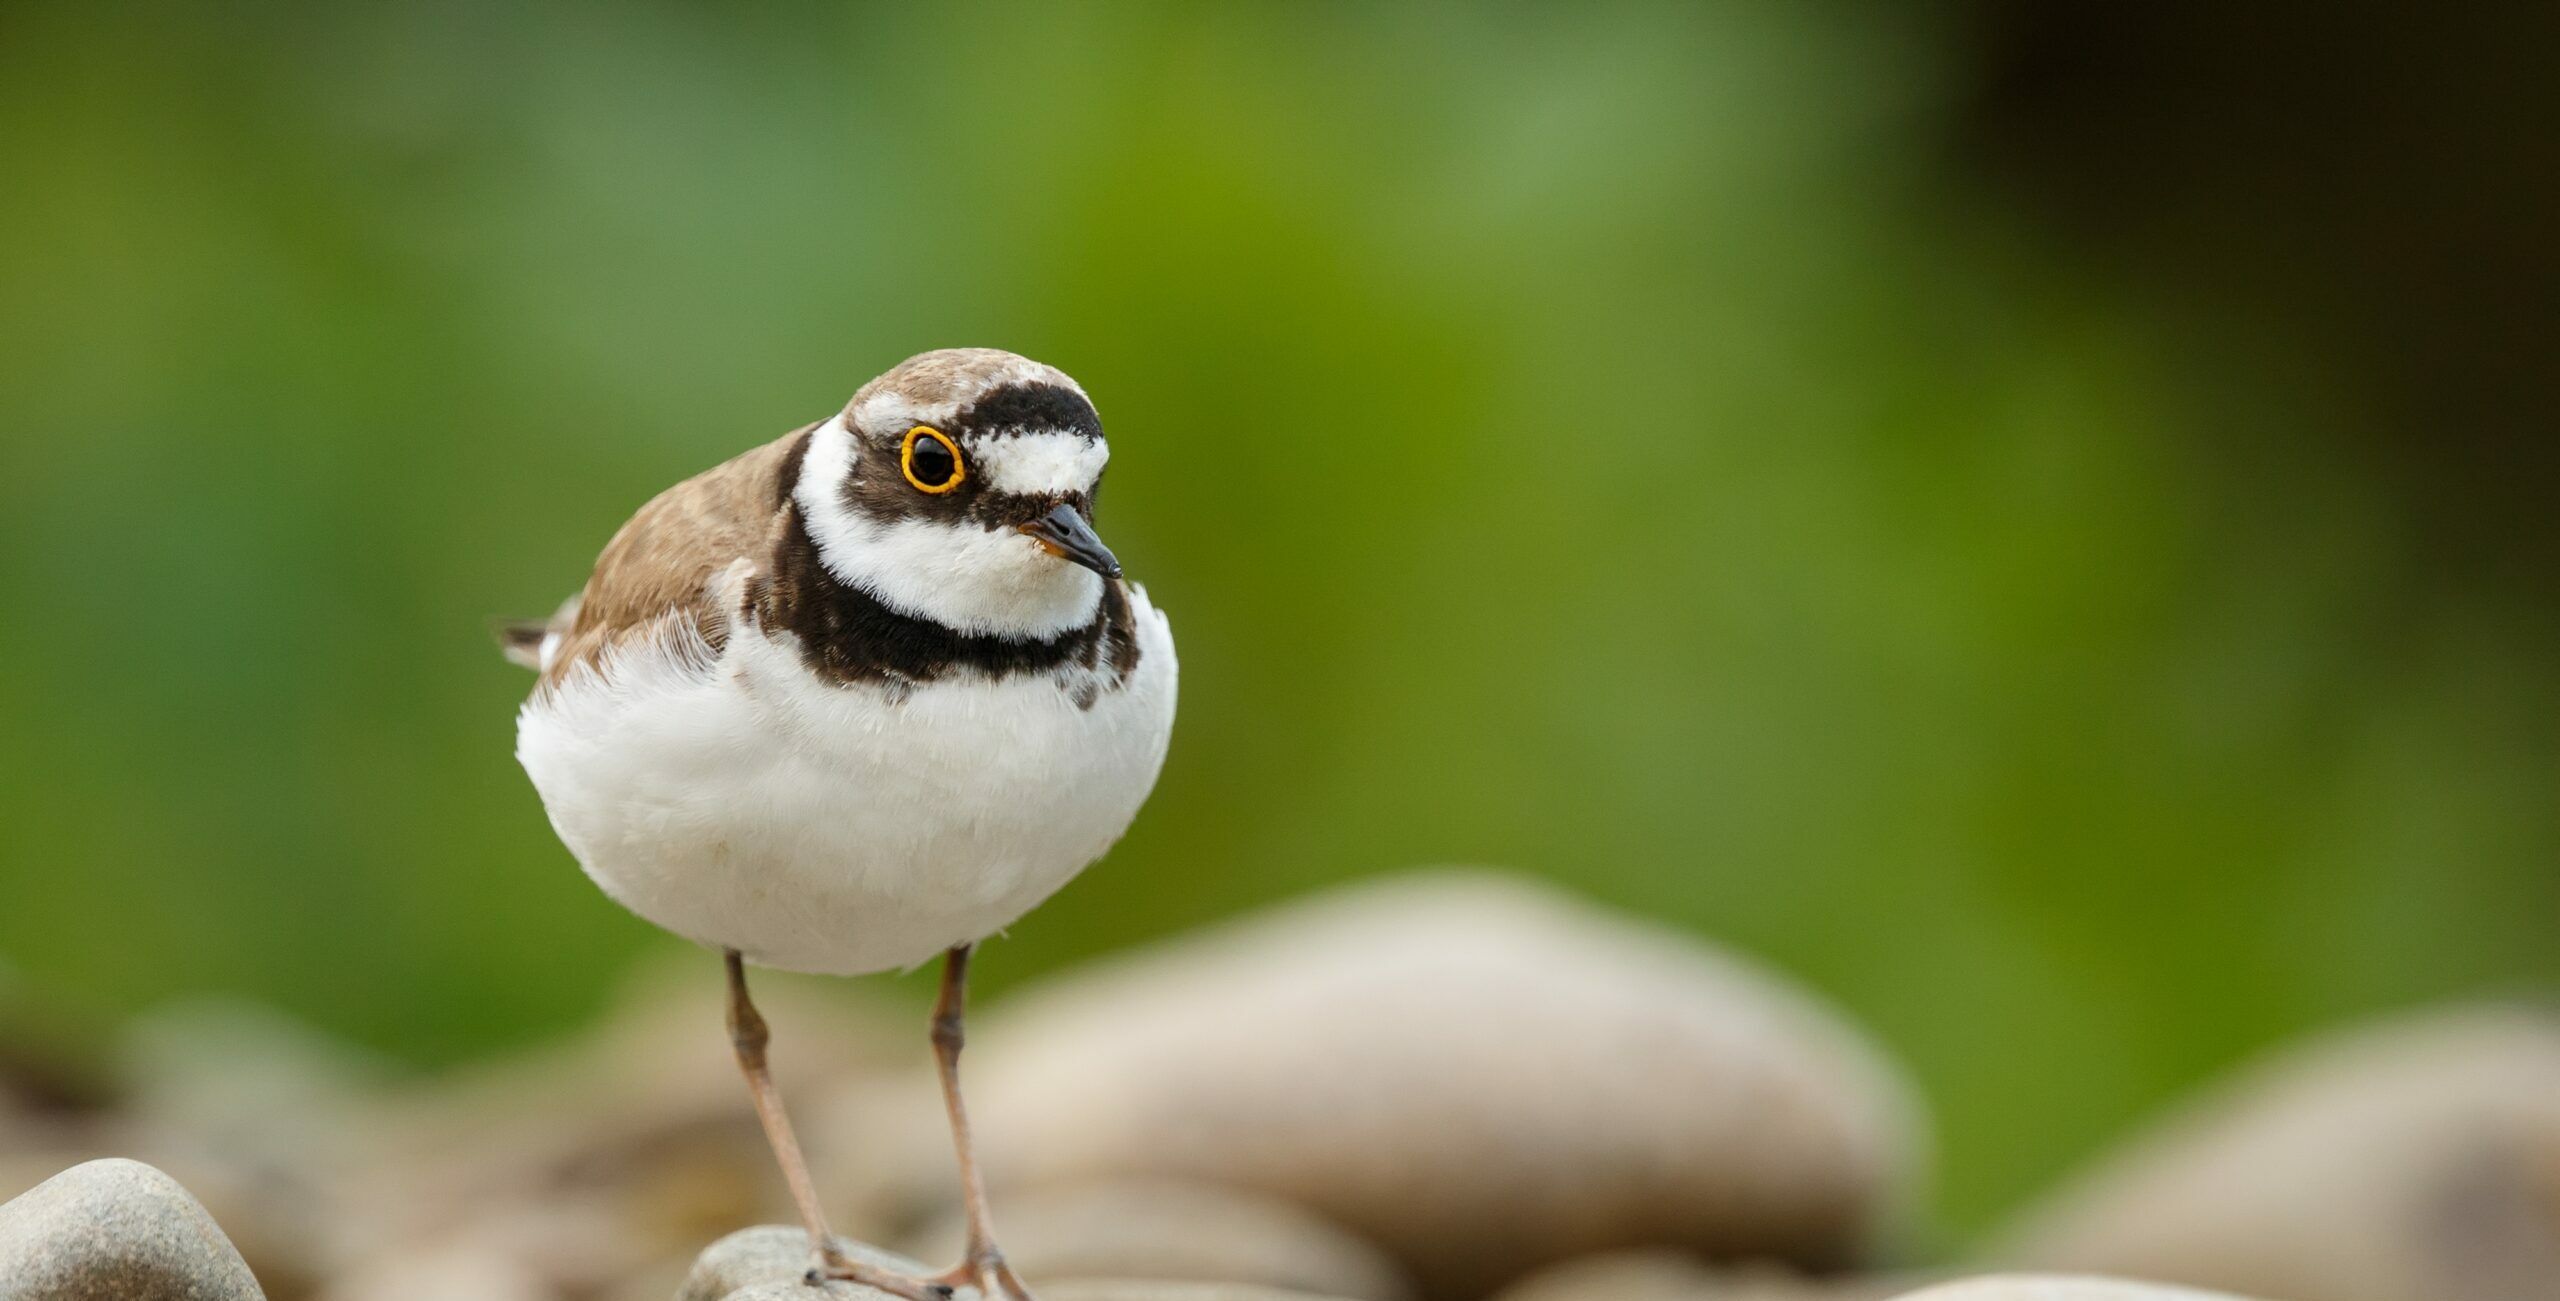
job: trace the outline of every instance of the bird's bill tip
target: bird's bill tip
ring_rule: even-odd
[[[1041,518],[1019,526],[1019,531],[1030,537],[1051,555],[1089,569],[1106,579],[1118,579],[1122,573],[1120,563],[1094,532],[1081,513],[1071,506],[1062,503]]]

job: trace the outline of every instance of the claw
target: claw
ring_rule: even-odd
[[[937,1280],[918,1279],[892,1272],[846,1256],[830,1244],[816,1252],[817,1260],[804,1274],[804,1283],[813,1287],[830,1280],[853,1282],[911,1301],[952,1301],[953,1287]]]
[[[1034,1295],[999,1252],[991,1247],[976,1250],[958,1264],[930,1278],[928,1282],[948,1290],[956,1285],[974,1287],[981,1301],[1036,1301]]]

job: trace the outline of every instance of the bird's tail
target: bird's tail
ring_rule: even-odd
[[[546,620],[500,620],[495,623],[494,631],[502,652],[509,661],[538,672],[545,670],[568,630],[573,626],[581,598],[572,597]]]

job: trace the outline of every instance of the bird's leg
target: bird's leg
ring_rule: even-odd
[[[974,1284],[984,1298],[1033,1301],[1032,1295],[1011,1268],[994,1241],[986,1197],[959,1082],[958,1063],[965,1040],[964,1019],[967,972],[974,945],[961,945],[948,950],[933,1016],[931,1036],[950,1125],[956,1149],[966,1225],[963,1261],[932,1281],[951,1285]]]
[[[724,952],[729,994],[727,1024],[738,1063],[748,1085],[757,1115],[810,1237],[813,1255],[811,1275],[850,1280],[915,1301],[948,1301],[952,1288],[934,1281],[911,1279],[845,1256],[836,1244],[826,1225],[799,1144],[769,1072],[766,1053],[770,1031],[749,997],[741,953],[731,950]]]

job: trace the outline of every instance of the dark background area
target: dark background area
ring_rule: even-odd
[[[1979,66],[1956,140],[1967,167],[2064,229],[2075,246],[2119,273],[2181,295],[2244,296],[2315,348],[2371,422],[2350,435],[2368,441],[2418,532],[2430,581],[2518,585],[2548,595],[2560,581],[2551,496],[2560,474],[2550,415],[2560,402],[2551,344],[2560,334],[2560,247],[2549,236],[2560,202],[2549,139],[2560,105],[2546,54],[2560,38],[2560,15],[2545,5],[2489,5],[2444,12],[2370,1],[2318,7],[2183,5],[2125,7],[2014,3],[1982,5],[1966,34]]]

